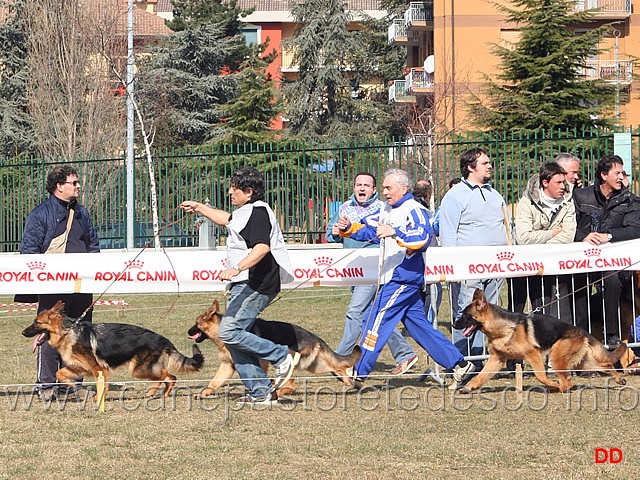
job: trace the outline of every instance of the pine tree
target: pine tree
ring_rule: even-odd
[[[500,131],[515,129],[528,130],[564,128],[584,128],[611,125],[610,114],[615,92],[613,87],[599,80],[586,80],[581,73],[588,57],[599,54],[598,44],[610,27],[606,25],[594,28],[584,33],[576,34],[570,27],[588,22],[593,15],[588,12],[573,12],[573,0],[512,0],[513,8],[501,5],[495,5],[499,10],[507,15],[508,22],[520,27],[521,38],[514,45],[494,45],[493,51],[501,60],[496,82],[486,77],[486,101],[476,103],[470,107],[480,126]]]
[[[265,57],[261,57],[265,49],[265,45],[255,45],[252,52],[241,66],[238,97],[229,101],[224,107],[226,122],[224,126],[227,133],[221,140],[225,143],[252,143],[261,142],[273,137],[274,133],[270,128],[272,121],[280,111],[280,102],[278,101],[273,79],[266,74],[266,68],[274,60],[276,55],[275,51]]]
[[[0,63],[2,70],[0,77],[0,154],[5,157],[12,157],[27,153],[33,153],[36,149],[31,118],[28,113],[28,102],[26,96],[26,85],[25,80],[28,74],[28,57],[26,28],[24,18],[24,0],[15,0],[7,2],[0,2],[0,8],[6,9],[7,13],[5,20],[0,26]]]
[[[249,51],[240,30],[242,24],[236,24],[231,31],[230,12],[238,13],[234,2],[228,8],[218,0],[212,2],[208,0],[192,0],[178,3],[188,4],[190,10],[184,9],[179,21],[181,30],[170,36],[154,52],[147,62],[141,65],[138,80],[138,92],[144,106],[146,117],[152,119],[156,131],[154,143],[159,146],[178,145],[200,145],[224,135],[226,130],[219,124],[224,115],[223,104],[236,97],[239,78],[237,70]],[[214,3],[217,8],[210,8]]]
[[[252,13],[254,9],[250,9],[244,10],[237,6],[237,0],[230,0],[223,3],[222,0],[172,0],[173,10],[173,19],[165,22],[170,29],[176,32],[196,27],[204,23],[209,23],[212,19],[225,24],[225,36],[234,36],[242,29],[242,23],[239,18]]]
[[[372,44],[367,32],[349,31],[349,24],[352,19],[346,8],[344,0],[308,0],[303,3],[291,2],[291,11],[298,27],[293,37],[285,44],[294,48],[294,63],[299,66],[298,79],[283,87],[286,103],[286,116],[289,120],[289,127],[292,133],[304,137],[329,136],[336,138],[347,136],[380,133],[382,126],[388,124],[391,117],[389,113],[377,107],[374,102],[352,96],[360,83],[370,78],[376,67],[376,58],[367,50]]]

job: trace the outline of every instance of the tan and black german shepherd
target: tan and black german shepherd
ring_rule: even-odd
[[[633,277],[631,288],[623,293],[620,299],[620,323],[621,333],[620,338],[625,344],[629,342],[631,335],[632,326],[636,316],[640,313],[640,270],[631,272]],[[590,329],[595,338],[601,341],[604,341],[604,322],[602,308],[602,295],[600,291],[590,297],[591,307]],[[628,347],[620,359],[620,363],[625,373],[630,374],[635,374],[639,373],[639,360],[632,349]]]
[[[620,344],[615,350],[610,352],[597,340],[582,329],[572,326],[547,315],[514,313],[488,303],[483,290],[476,288],[472,303],[464,309],[462,315],[452,326],[457,329],[465,329],[462,336],[468,336],[477,328],[487,336],[488,342],[489,358],[482,370],[463,390],[471,391],[480,387],[505,365],[506,360],[525,360],[530,363],[538,380],[545,385],[563,392],[567,391],[573,386],[570,380],[571,369],[600,371],[611,375],[619,385],[627,384],[613,366],[626,351],[626,345]],[[560,380],[560,384],[548,378],[545,371],[544,356],[548,351],[551,364]]]
[[[100,371],[107,382],[109,371],[121,366],[128,365],[131,376],[154,381],[146,396],[154,396],[163,383],[165,385],[164,395],[168,396],[176,382],[176,377],[169,372],[198,372],[205,361],[197,345],[193,344],[193,358],[183,356],[168,339],[150,330],[134,325],[118,323],[94,323],[79,321],[68,317],[63,313],[64,305],[60,300],[52,308],[39,313],[33,323],[21,333],[26,337],[34,337],[34,348],[46,341],[59,352],[66,366],[57,371],[56,378],[60,382],[74,387],[75,378],[90,375],[97,378]]]
[[[315,374],[321,374],[332,373],[340,377],[341,381],[347,385],[352,386],[353,382],[347,370],[353,367],[361,357],[361,350],[357,345],[349,356],[338,355],[318,336],[295,324],[276,321],[269,321],[258,318],[251,329],[252,333],[278,344],[287,346],[291,349],[300,353],[300,360],[296,368],[296,373],[305,370]],[[195,325],[188,330],[189,338],[199,343],[208,338],[219,348],[220,367],[206,389],[202,390],[200,397],[206,397],[212,395],[221,387],[226,384],[236,371],[231,355],[219,336],[218,331],[222,316],[220,312],[219,304],[217,300],[203,313],[197,317]],[[295,384],[293,378],[278,391],[285,394],[295,391]],[[260,359],[260,365],[266,373],[270,363]]]

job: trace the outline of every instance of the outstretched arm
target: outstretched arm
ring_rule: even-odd
[[[226,226],[229,221],[231,216],[228,212],[214,208],[192,200],[182,202],[178,207],[182,209],[187,213],[197,213],[207,218],[220,226]]]

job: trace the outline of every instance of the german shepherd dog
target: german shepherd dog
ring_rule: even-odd
[[[628,343],[631,337],[632,326],[637,315],[640,315],[640,270],[632,272],[632,288],[628,295],[623,295],[620,302],[620,320],[622,332],[621,338],[624,343]],[[621,365],[625,373],[636,374],[638,373],[640,359],[636,355],[632,349],[628,348],[620,361]],[[640,332],[634,332],[636,336],[640,336]]]
[[[361,349],[357,345],[349,356],[338,355],[321,338],[298,325],[276,321],[268,321],[258,318],[252,327],[250,331],[258,336],[268,339],[277,344],[285,345],[301,354],[300,360],[296,368],[297,372],[305,370],[315,374],[321,374],[332,373],[340,377],[341,381],[347,385],[352,386],[353,382],[347,370],[353,367],[361,357]],[[236,370],[230,353],[218,335],[219,326],[222,317],[218,301],[214,300],[213,304],[203,313],[197,317],[195,324],[188,331],[189,338],[199,343],[208,338],[219,348],[220,367],[207,387],[201,392],[200,397],[206,397],[212,395],[230,379]],[[281,388],[280,392],[286,394],[295,391],[295,383],[292,379]],[[267,373],[269,362],[260,359],[261,368]]]
[[[573,386],[570,380],[570,369],[585,369],[604,372],[612,376],[618,384],[623,385],[627,383],[613,367],[627,349],[622,343],[613,351],[608,351],[600,342],[583,330],[567,324],[547,315],[514,313],[488,303],[483,290],[476,289],[471,304],[465,308],[461,316],[452,326],[457,329],[465,329],[462,336],[468,336],[477,328],[486,335],[488,340],[489,358],[481,372],[463,389],[469,392],[480,387],[505,365],[506,360],[527,360],[531,365],[538,380],[547,386],[565,393]],[[547,377],[543,356],[548,351],[550,360],[560,380],[559,384]]]
[[[193,358],[183,356],[168,339],[150,330],[138,326],[118,323],[89,323],[70,318],[63,313],[64,303],[58,301],[52,308],[39,313],[33,323],[21,333],[26,337],[34,337],[34,348],[48,340],[49,344],[59,352],[66,366],[56,371],[56,378],[60,382],[73,387],[76,378],[87,374],[97,378],[100,371],[107,382],[109,370],[128,364],[131,375],[140,379],[155,380],[147,393],[148,398],[154,396],[163,383],[165,385],[164,395],[168,396],[176,382],[176,377],[169,372],[198,372],[205,361],[197,345],[193,344]]]

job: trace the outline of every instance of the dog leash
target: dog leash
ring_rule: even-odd
[[[371,240],[364,241],[364,244],[354,249],[337,260],[319,271],[319,275],[338,264],[361,249],[366,248],[372,243],[374,239],[369,239]],[[265,307],[265,309],[279,301],[289,295],[309,282],[316,279],[314,278],[308,278],[297,285],[290,289],[288,289],[286,293],[282,293]]]
[[[549,306],[553,305],[564,299],[574,295],[579,292],[586,289],[590,288],[597,283],[602,281],[608,278],[618,274],[623,271],[628,270],[632,267],[640,263],[640,260],[618,270],[614,270],[598,279],[592,282],[587,282],[587,284],[565,295],[561,296],[557,296],[557,298],[545,304],[539,306],[534,309],[529,311],[528,314],[539,313],[544,309]]]
[[[149,247],[153,238],[149,238],[143,247],[131,261],[125,263],[125,267],[114,278],[96,298],[91,303],[76,320],[76,324],[83,320],[86,315],[107,292],[120,277],[129,269],[131,264]],[[164,316],[168,315],[174,308],[180,295],[180,285],[178,276],[176,274],[177,293],[174,299],[168,309],[163,315]],[[187,216],[183,216],[178,219],[159,228],[158,235],[164,230],[182,221]],[[161,250],[167,259],[175,275],[175,273],[175,268],[161,240],[159,242]]]

